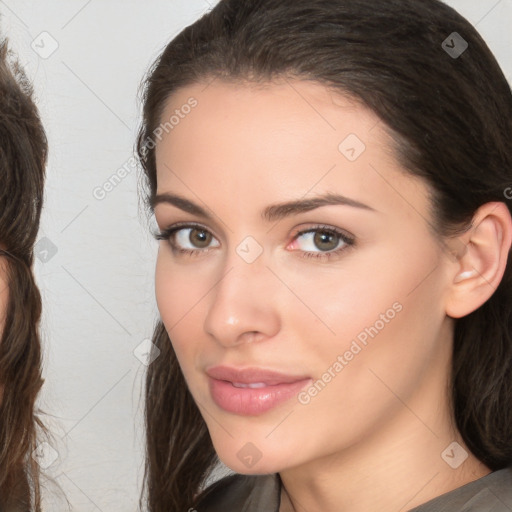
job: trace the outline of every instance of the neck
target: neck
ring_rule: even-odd
[[[343,450],[329,454],[300,466],[281,471],[280,475],[283,485],[280,512],[365,512],[377,510],[381,512],[405,512],[434,498],[486,475],[491,471],[471,454],[454,425],[448,398],[442,403],[425,400],[422,392],[404,402],[397,397],[397,411],[385,424],[381,424],[361,440]],[[448,397],[446,382],[441,384],[425,383],[439,389],[430,388],[430,395]],[[448,462],[455,466],[461,461],[466,452],[468,458],[455,469]],[[453,442],[457,442],[461,446],[446,450]]]

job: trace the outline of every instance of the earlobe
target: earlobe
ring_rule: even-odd
[[[509,210],[505,204],[500,202],[482,204],[473,217],[472,227],[457,239],[466,245],[466,250],[457,260],[451,263],[451,283],[446,304],[446,314],[453,318],[459,318],[469,314],[477,309],[490,298],[498,287],[505,271],[512,240],[512,221]]]

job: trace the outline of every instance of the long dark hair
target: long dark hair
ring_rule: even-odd
[[[28,80],[8,49],[7,41],[0,41],[0,257],[6,280],[7,305],[0,331],[0,385],[4,388],[0,404],[0,510],[40,511],[39,465],[32,455],[37,446],[37,433],[44,430],[42,422],[35,410],[35,401],[42,384],[41,371],[41,348],[38,328],[41,312],[41,298],[33,276],[33,250],[38,230],[43,198],[43,190],[47,152],[47,140],[35,105],[32,99],[32,89]]]
[[[170,95],[189,84],[212,80],[265,82],[285,77],[314,81],[357,99],[377,114],[393,137],[398,162],[412,175],[422,177],[431,187],[435,229],[440,237],[457,234],[468,228],[476,210],[488,201],[506,201],[504,193],[512,184],[512,96],[510,87],[493,55],[477,31],[454,10],[437,0],[221,0],[213,9],[173,39],[153,65],[142,87],[143,118],[136,147],[144,173],[146,203],[149,211],[157,186],[154,149],[163,110]],[[457,425],[468,448],[493,471],[512,464],[512,269],[509,256],[505,275],[491,298],[476,311],[455,321],[452,399]],[[146,394],[147,456],[146,463],[145,498],[151,512],[189,510],[217,459],[206,426],[187,388],[167,333],[160,321],[152,339],[162,354],[148,368]]]

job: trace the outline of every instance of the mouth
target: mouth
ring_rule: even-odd
[[[262,414],[272,409],[294,397],[307,385],[313,380],[309,376],[289,375],[282,373],[254,367],[244,369],[224,366],[209,367],[206,372],[208,376],[210,393],[213,400],[221,409],[235,414],[252,416]]]

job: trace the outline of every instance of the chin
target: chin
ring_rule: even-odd
[[[261,460],[254,464],[251,468],[237,460],[232,460],[231,458],[228,460],[221,458],[222,462],[230,469],[238,474],[251,475],[273,474],[281,471],[284,469],[281,465],[269,462],[265,463]]]
[[[227,446],[223,446],[221,450],[215,447],[217,455],[224,465],[236,473],[248,475],[271,474],[279,472],[285,469],[289,464],[290,457],[283,456],[281,457],[276,457],[277,454],[272,450],[268,457],[265,456],[265,450],[271,450],[267,448],[258,449],[254,444],[247,442],[239,446],[234,443]]]

